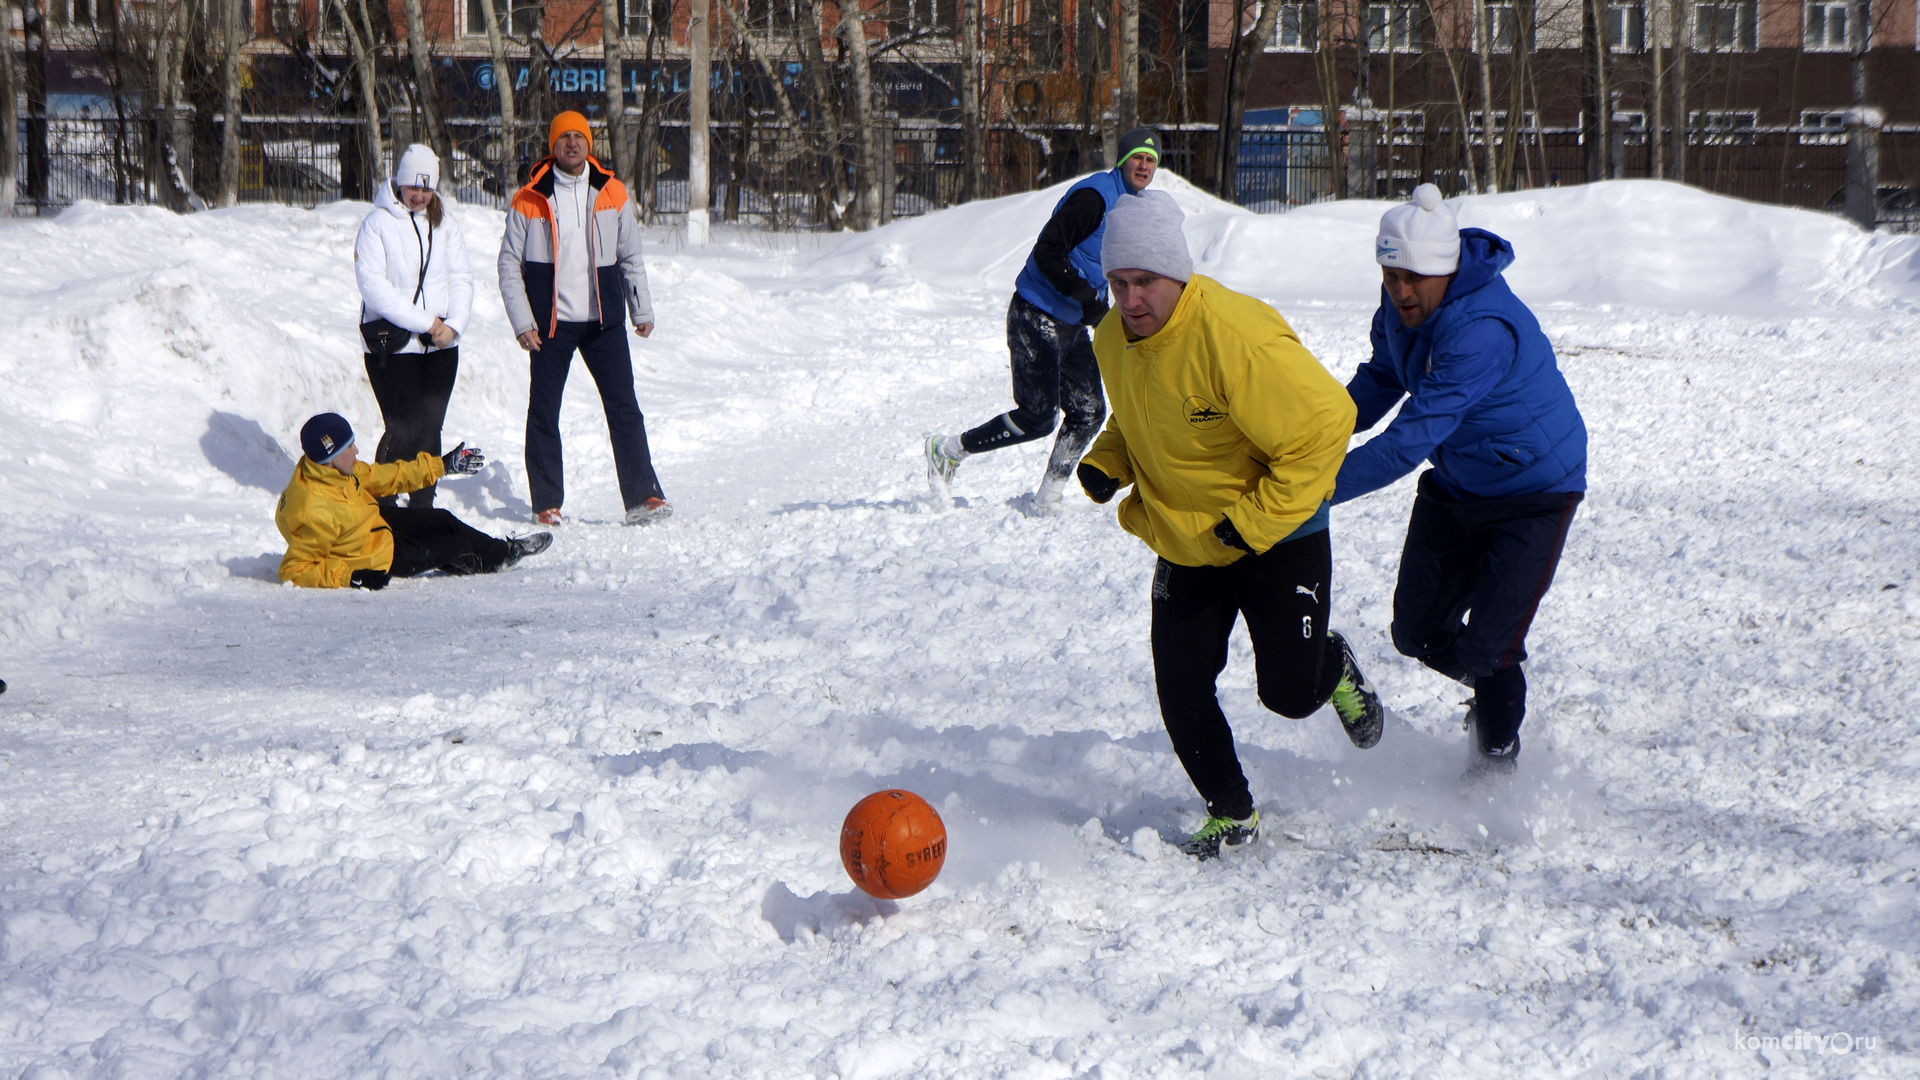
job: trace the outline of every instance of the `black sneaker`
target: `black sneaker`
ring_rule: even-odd
[[[1483,789],[1496,781],[1510,778],[1516,773],[1520,741],[1517,736],[1505,746],[1489,751],[1481,747],[1477,729],[1477,710],[1470,703],[1462,723],[1467,732],[1472,755],[1468,766],[1461,776],[1462,785],[1470,789]]]
[[[1359,668],[1350,647],[1339,633],[1330,631],[1329,636],[1339,648],[1342,666],[1340,678],[1329,699],[1353,745],[1361,749],[1371,748],[1378,743],[1382,733],[1384,710],[1377,695],[1368,683]]]
[[[542,532],[523,537],[508,538],[509,554],[501,569],[511,568],[524,558],[545,551],[550,545],[554,536],[549,532]]]
[[[1223,848],[1235,848],[1252,843],[1259,838],[1259,813],[1257,808],[1248,819],[1235,819],[1227,817],[1209,817],[1198,831],[1181,845],[1182,850],[1202,861],[1220,857]]]

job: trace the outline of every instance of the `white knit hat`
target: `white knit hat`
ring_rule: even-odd
[[[1409,202],[1388,210],[1382,217],[1376,242],[1376,261],[1381,265],[1405,269],[1421,275],[1432,276],[1453,274],[1458,270],[1460,250],[1459,227],[1453,211],[1445,204],[1438,188],[1429,182],[1416,187]]]
[[[407,147],[396,166],[393,182],[398,185],[436,189],[440,173],[440,166],[437,157],[431,149],[424,145],[414,144]]]
[[[1102,250],[1102,274],[1124,269],[1144,270],[1185,283],[1193,276],[1192,260],[1182,229],[1183,212],[1171,196],[1162,191],[1148,190],[1136,195],[1122,195],[1105,217]]]

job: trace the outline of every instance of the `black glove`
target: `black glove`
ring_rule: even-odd
[[[390,573],[369,568],[364,568],[352,572],[349,581],[351,587],[377,591],[386,587],[391,577]]]
[[[486,459],[483,452],[477,448],[468,449],[464,442],[441,457],[447,475],[471,475],[482,471],[486,465]]]
[[[1238,532],[1230,518],[1224,516],[1214,527],[1213,532],[1217,539],[1226,547],[1233,548],[1252,554],[1253,550]]]
[[[1082,314],[1081,325],[1089,327],[1096,327],[1109,310],[1109,305],[1097,298],[1081,300]]]
[[[1087,495],[1093,502],[1103,504],[1109,501],[1120,487],[1120,483],[1092,465],[1082,462],[1076,470],[1077,477]]]

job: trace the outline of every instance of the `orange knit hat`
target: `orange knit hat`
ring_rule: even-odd
[[[574,111],[563,111],[554,118],[550,126],[549,137],[549,147],[550,151],[563,133],[570,131],[579,132],[587,141],[591,152],[593,137],[587,119],[581,113]]]

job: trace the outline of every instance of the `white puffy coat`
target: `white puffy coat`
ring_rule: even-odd
[[[391,183],[381,183],[374,199],[374,208],[363,220],[355,244],[355,275],[363,303],[361,322],[384,318],[416,334],[429,331],[436,316],[455,332],[457,346],[472,313],[473,277],[464,237],[450,213],[444,214],[439,227],[429,227],[426,212],[410,213],[395,193]],[[426,351],[416,336],[397,352],[418,353]],[[413,301],[424,257],[426,270],[418,304]]]

